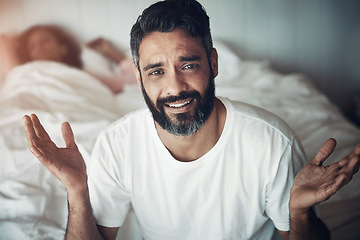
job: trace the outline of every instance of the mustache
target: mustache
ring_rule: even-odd
[[[185,92],[187,91],[183,91],[176,95],[177,96],[171,95],[173,96],[162,97],[158,99],[156,104],[159,109],[166,103],[170,103],[183,100],[190,98],[201,99],[201,96],[199,92],[195,91]]]

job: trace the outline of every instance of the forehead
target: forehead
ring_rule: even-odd
[[[154,60],[154,61],[159,60],[164,61],[170,58],[177,58],[180,56],[198,55],[198,56],[202,57],[206,56],[206,52],[204,48],[200,37],[193,37],[188,34],[184,29],[180,28],[176,28],[171,32],[160,32],[156,31],[144,37],[140,45],[139,50],[139,58],[140,64]]]
[[[29,35],[29,40],[32,40],[38,38],[55,38],[55,36],[49,31],[45,29],[38,29],[36,30]]]

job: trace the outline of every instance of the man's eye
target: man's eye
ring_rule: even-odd
[[[197,65],[199,64],[188,64],[184,66],[183,69],[193,69],[199,66]]]
[[[161,74],[165,73],[161,70],[156,70],[151,72],[150,71],[149,75],[155,75]]]

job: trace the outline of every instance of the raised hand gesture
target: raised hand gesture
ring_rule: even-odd
[[[325,201],[351,180],[353,175],[358,171],[360,162],[359,163],[360,153],[360,144],[356,146],[351,154],[328,166],[323,166],[324,161],[329,157],[335,148],[337,142],[333,139],[328,139],[322,146],[317,154],[296,176],[291,190],[289,206],[291,210],[305,210],[318,203]]]
[[[74,139],[74,136],[69,123],[63,123],[61,127],[63,136],[66,146],[65,148],[58,148],[49,136],[41,124],[38,118],[34,113],[30,116],[24,116],[24,120],[28,144],[30,150],[46,168],[64,184],[68,192],[77,193],[87,188],[87,181],[86,166],[82,156],[78,149]]]

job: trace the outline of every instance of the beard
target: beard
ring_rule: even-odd
[[[146,103],[152,114],[154,120],[165,130],[172,134],[179,136],[189,136],[197,132],[206,121],[209,117],[214,107],[215,99],[215,85],[214,81],[213,72],[210,68],[210,76],[206,90],[203,99],[199,92],[194,90],[188,92],[184,91],[180,92],[177,96],[169,96],[157,99],[156,104],[153,101],[152,102],[147,94],[141,79],[142,88],[142,92]],[[191,98],[196,102],[195,110],[183,113],[176,114],[170,115],[166,114],[164,108],[165,104],[173,103],[174,102],[183,100]]]

